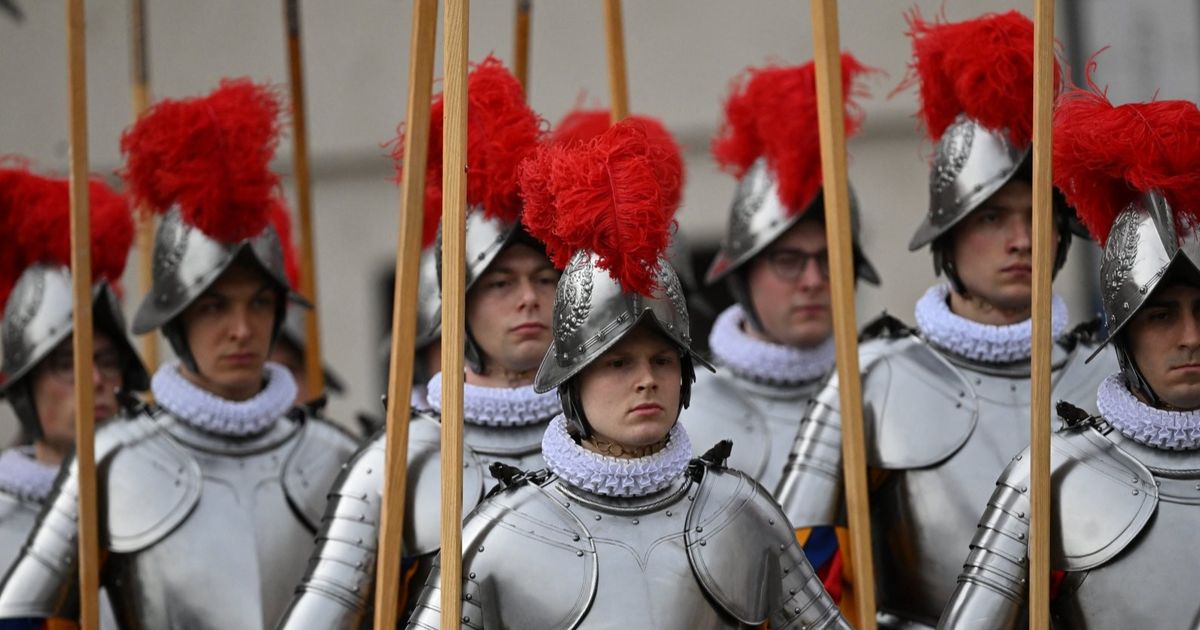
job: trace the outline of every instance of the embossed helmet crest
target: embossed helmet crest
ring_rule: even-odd
[[[278,176],[268,167],[278,143],[283,106],[274,88],[242,79],[226,79],[207,96],[184,99],[164,99],[149,109],[121,138],[121,149],[127,159],[122,173],[134,199],[162,217],[155,239],[152,287],[135,314],[132,330],[140,335],[170,323],[241,256],[251,260],[275,283],[297,303],[305,304],[303,299],[292,293],[283,241],[291,237],[280,232],[283,209]],[[169,333],[168,338],[178,353],[188,354]],[[280,304],[280,325],[285,305]]]
[[[1028,156],[1032,133],[1033,57],[1033,22],[1016,11],[987,15],[963,22],[925,21],[916,9],[907,15],[914,56],[907,75],[892,94],[916,85],[919,89],[920,109],[917,116],[931,141],[937,143],[930,174],[930,207],[927,215],[910,240],[909,250],[919,249],[943,235],[1009,181],[1018,172]],[[1055,88],[1060,84],[1060,69],[1055,63]]]
[[[73,332],[73,298],[70,265],[70,219],[69,180],[34,175],[23,160],[8,157],[0,173],[0,299],[5,314],[0,332],[3,340],[3,384],[0,389],[11,401],[25,430],[32,436],[41,436],[40,421],[25,388],[17,387],[32,370]],[[133,238],[133,223],[127,199],[96,178],[88,183],[91,214],[92,311],[95,328],[107,335],[124,360],[123,386],[126,391],[142,391],[148,386],[148,376],[126,333],[121,307],[113,288],[120,280]]]
[[[724,107],[724,118],[719,132],[712,142],[712,154],[721,168],[739,179],[726,232],[717,255],[706,274],[705,282],[710,284],[722,280],[751,260],[811,211],[821,208],[822,175],[817,120],[817,101],[814,64],[810,62],[797,66],[770,66],[749,69],[735,81]],[[860,80],[877,71],[864,65],[847,52],[842,54],[842,76],[846,136],[853,136],[862,128],[864,115],[856,100],[867,95]],[[878,285],[878,274],[862,254],[858,241],[858,229],[852,233],[855,250],[856,276]],[[858,224],[856,199],[852,198],[851,210],[855,229]]]
[[[681,171],[666,166],[671,148],[649,136],[644,121],[625,120],[584,141],[542,145],[535,156],[524,163],[521,172],[525,209],[523,220],[532,235],[544,241],[552,261],[565,269],[557,287],[554,316],[554,340],[535,378],[535,390],[544,392],[563,385],[642,322],[651,321],[686,354],[690,356],[691,336],[685,298],[677,276],[664,257],[677,204]]]
[[[1063,96],[1055,112],[1053,153],[1055,182],[1084,223],[1104,248],[1101,266],[1102,297],[1109,337],[1104,344],[1114,343],[1129,384],[1142,389],[1152,402],[1157,400],[1130,358],[1130,351],[1120,333],[1172,269],[1183,264],[1200,274],[1200,146],[1194,141],[1200,132],[1200,109],[1190,101],[1156,101],[1115,106],[1093,85],[1090,90],[1075,90]]]

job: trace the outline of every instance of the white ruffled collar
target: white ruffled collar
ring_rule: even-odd
[[[59,471],[59,467],[38,461],[34,456],[33,447],[25,446],[7,449],[0,453],[0,490],[24,499],[40,502],[44,502],[52,490]]]
[[[758,382],[776,385],[794,385],[823,378],[834,368],[836,361],[835,345],[832,337],[814,348],[804,349],[767,342],[748,335],[743,329],[745,314],[741,306],[735,303],[723,311],[715,321],[709,339],[711,349],[717,362],[739,376]]]
[[[1148,405],[1135,397],[1128,387],[1122,374],[1111,374],[1101,384],[1097,393],[1098,410],[1105,420],[1127,438],[1150,447],[1167,450],[1191,450],[1200,448],[1200,410],[1184,411],[1163,410]]]
[[[929,288],[916,304],[915,315],[918,327],[924,338],[939,347],[971,360],[989,363],[1006,363],[1028,359],[1031,354],[1032,323],[1030,319],[1011,325],[990,325],[974,322],[952,312],[947,301],[950,289],[949,284],[938,284]],[[1068,321],[1068,311],[1065,302],[1055,293],[1052,303],[1051,327],[1053,337],[1058,338],[1065,332]]]
[[[201,389],[184,378],[179,371],[180,361],[172,361],[159,367],[152,379],[151,388],[156,403],[169,411],[183,422],[199,429],[224,436],[243,437],[261,433],[269,428],[292,408],[297,392],[297,387],[289,370],[279,364],[268,362],[264,364],[266,387],[253,397],[245,401],[231,401]]]
[[[464,421],[471,424],[496,427],[509,427],[526,426],[542,422],[562,412],[561,404],[555,391],[539,394],[535,392],[532,385],[510,388],[482,386],[464,383]],[[439,371],[429,382],[427,387],[426,402],[435,411],[441,412],[442,375]]]
[[[660,451],[645,457],[626,459],[599,454],[586,449],[576,442],[568,432],[565,417],[560,414],[551,421],[545,432],[542,443],[542,454],[548,469],[570,485],[595,494],[612,497],[637,497],[663,490],[684,473],[692,457],[691,443],[681,423],[677,423],[670,431],[667,443]]]

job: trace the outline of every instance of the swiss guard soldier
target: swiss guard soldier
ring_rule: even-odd
[[[929,245],[936,268],[949,282],[931,287],[917,304],[915,330],[886,315],[867,327],[860,353],[867,462],[875,473],[871,502],[880,626],[913,628],[934,625],[954,588],[963,550],[975,528],[979,505],[1012,454],[1029,443],[1031,324],[1031,164],[1033,23],[1014,11],[959,23],[928,23],[916,13],[909,17],[915,57],[912,73],[901,87],[919,82],[924,126],[937,143],[930,175],[930,209],[910,243],[910,250]],[[841,432],[836,376],[818,396],[798,436],[777,495],[795,526],[812,527],[836,523],[842,503]],[[1068,314],[1064,302],[1056,296],[1053,307],[1053,394],[1095,410],[1095,388],[1116,364],[1109,352],[1084,365],[1096,348],[1090,332],[1067,330]],[[1061,202],[1056,210],[1057,270],[1065,259],[1070,237],[1069,212]]]
[[[737,302],[716,317],[708,342],[719,372],[698,375],[695,405],[680,418],[694,438],[705,443],[730,438],[736,446],[729,462],[772,490],[777,484],[804,411],[835,364],[817,117],[817,101],[814,66],[811,62],[800,66],[752,68],[735,86],[726,103],[724,122],[712,145],[712,154],[723,169],[739,178],[726,234],[704,280],[708,283],[724,282]],[[853,101],[860,94],[859,81],[869,70],[848,54],[842,57],[847,136],[861,129],[862,114]],[[854,230],[855,277],[878,285],[878,274],[863,255]]]
[[[528,472],[497,465],[492,469],[503,485],[474,509],[463,525],[462,619],[449,621],[448,626],[547,629],[606,627],[704,628],[757,626],[769,621],[773,628],[848,627],[804,557],[786,519],[768,493],[745,474],[726,468],[727,442],[695,460],[685,426],[676,422],[680,410],[688,405],[696,364],[708,365],[691,352],[688,313],[678,278],[664,258],[673,208],[666,201],[675,195],[681,172],[670,167],[665,147],[650,138],[643,121],[625,120],[584,144],[546,146],[521,168],[526,226],[545,242],[552,259],[566,267],[556,290],[553,340],[535,380],[537,391],[557,392],[564,409],[550,424],[541,443],[547,470]],[[408,628],[442,629],[438,570],[430,576]]]
[[[242,80],[226,80],[208,97],[162,101],[146,113],[122,138],[126,178],[136,201],[164,214],[156,235],[152,287],[133,320],[136,334],[161,329],[179,359],[160,366],[150,383],[156,406],[99,428],[95,445],[101,538],[105,558],[102,576],[121,628],[268,628],[278,621],[304,568],[304,549],[310,548],[325,505],[326,492],[355,445],[344,432],[293,407],[297,388],[288,370],[266,359],[278,336],[291,292],[280,233],[271,216],[286,212],[278,198],[278,178],[268,167],[278,136],[280,104],[271,89]],[[0,617],[45,617],[70,615],[68,592],[77,579],[77,473],[73,464],[58,481],[39,522],[0,591]]]
[[[16,558],[54,484],[62,462],[74,447],[73,292],[69,267],[69,182],[36,175],[20,164],[0,170],[0,247],[6,256],[0,267],[0,302],[5,310],[0,335],[3,339],[2,393],[13,409],[29,444],[0,451],[0,572],[6,572]],[[132,393],[147,390],[150,379],[127,335],[119,300],[112,286],[121,279],[135,231],[127,200],[97,179],[88,184],[91,211],[93,294],[93,356],[94,414],[97,421],[108,420],[133,403]]]
[[[551,339],[553,295],[559,274],[546,255],[543,245],[529,235],[520,220],[521,203],[517,166],[535,150],[541,137],[541,120],[526,104],[520,84],[498,60],[489,56],[468,75],[468,206],[466,241],[466,286],[467,368],[464,387],[464,432],[463,511],[466,515],[494,483],[486,472],[492,462],[531,468],[542,467],[541,439],[549,420],[562,411],[556,395],[534,392],[533,377]],[[314,555],[283,625],[288,628],[356,628],[371,608],[381,512],[386,435],[380,432],[355,457],[335,484]],[[410,426],[403,553],[414,595],[418,591],[440,545],[440,444],[441,372],[429,381],[428,398],[432,413],[414,413]],[[426,221],[436,224],[441,212],[441,163],[430,159],[426,190]],[[440,130],[444,102],[439,95],[432,106],[432,123]],[[431,134],[431,155],[441,155],[440,132]],[[419,332],[435,334],[438,328],[418,324]]]
[[[1192,628],[1200,617],[1200,602],[1185,593],[1200,580],[1200,568],[1192,551],[1200,541],[1200,377],[1200,143],[1200,112],[1192,101],[1159,101],[1113,106],[1101,92],[1078,90],[1065,95],[1054,113],[1054,180],[1096,238],[1104,244],[1101,266],[1101,296],[1111,344],[1120,362],[1096,392],[1099,414],[1091,414],[1063,401],[1057,408],[1064,425],[1052,438],[1050,536],[1054,625],[1063,628]],[[943,616],[941,628],[1023,628],[1028,593],[1029,459],[1027,450],[1014,458],[998,480],[978,526],[956,590]]]

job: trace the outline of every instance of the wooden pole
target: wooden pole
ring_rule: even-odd
[[[830,269],[832,305],[843,438],[842,444],[851,558],[859,628],[868,630],[876,628],[875,583],[871,541],[867,469],[863,428],[854,287],[854,274],[848,190],[838,13],[836,0],[812,0],[811,5],[814,41],[814,48],[826,231]]]
[[[91,266],[90,256],[89,161],[87,134],[87,119],[85,9],[83,0],[67,0],[67,37],[69,70],[70,190],[71,267],[72,271],[74,387],[76,451],[75,460],[78,476],[79,512],[78,528],[79,574],[81,627],[85,630],[97,630],[99,623],[99,566],[100,562],[95,463],[94,456],[93,345]]]
[[[1050,418],[1051,400],[1051,318],[1053,251],[1057,242],[1053,234],[1052,211],[1052,109],[1054,98],[1054,0],[1035,0],[1034,118],[1033,133],[1033,242],[1032,329],[1030,434],[1031,438],[1030,526],[1029,557],[1030,562],[1029,627],[1035,629],[1049,628],[1049,587],[1050,573],[1049,548],[1051,504],[1050,474],[1051,440]]]
[[[130,0],[131,85],[133,113],[135,122],[149,106],[150,95],[146,17],[144,0]],[[136,214],[137,226],[138,286],[141,295],[149,294],[152,284],[152,256],[156,223],[153,213],[143,206]],[[140,337],[143,358],[151,374],[157,367],[159,359],[158,331],[151,331]]]
[[[430,123],[430,102],[437,27],[437,0],[415,0],[413,4],[410,49],[409,79],[405,128],[405,159],[401,182],[402,200],[398,237],[392,317],[392,337],[388,392],[385,472],[376,584],[374,628],[394,629],[397,624],[397,597],[401,589],[400,564],[405,516],[407,458],[417,310],[411,306],[418,301],[419,263],[423,219],[424,191]]]
[[[447,0],[445,5],[443,54],[444,58],[444,101],[445,105],[443,171],[442,256],[442,364],[443,368],[441,466],[441,606],[443,623],[450,627],[458,626],[461,615],[461,509],[463,446],[463,404],[465,325],[465,256],[467,107],[467,78],[469,46],[469,0]]]
[[[514,72],[516,77],[521,84],[527,97],[529,92],[528,76],[529,72],[529,59],[532,0],[516,0],[516,8],[514,42]]]
[[[611,114],[613,123],[619,122],[629,115],[630,110],[626,67],[621,0],[605,0],[604,5],[605,28],[607,48],[611,102]]]
[[[310,399],[318,399],[324,391],[324,377],[321,347],[315,262],[314,232],[312,222],[310,170],[300,9],[299,0],[284,0],[284,4],[293,128],[293,150],[299,231],[300,293],[314,306],[306,312],[305,367],[306,388]]]

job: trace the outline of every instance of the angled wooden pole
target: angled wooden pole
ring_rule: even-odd
[[[604,12],[611,101],[611,114],[613,124],[628,116],[630,111],[623,30],[623,24],[621,0],[604,0]]]
[[[445,119],[444,124],[442,246],[442,374],[443,380],[441,422],[441,544],[440,575],[442,621],[449,627],[457,627],[461,614],[461,560],[464,353],[465,347],[465,257],[467,114],[467,81],[469,46],[469,0],[447,0],[445,6],[443,50]]]
[[[868,484],[863,425],[855,305],[853,260],[847,174],[839,26],[836,0],[811,0],[813,32],[826,231],[829,261],[843,441],[842,446],[851,558],[859,628],[869,630],[876,628],[875,583],[871,541]]]
[[[516,12],[514,30],[514,47],[513,64],[515,76],[522,86],[527,97],[529,92],[528,80],[532,0],[516,0]]]
[[[309,151],[300,9],[299,0],[284,0],[285,25],[288,53],[289,79],[293,128],[293,157],[295,177],[299,234],[300,292],[313,306],[307,311],[305,321],[305,377],[309,399],[318,399],[325,389],[321,347],[317,287],[315,272],[315,251],[311,196],[310,155]]]
[[[87,136],[85,9],[83,0],[66,0],[69,79],[71,269],[72,269],[74,385],[76,451],[75,459],[78,475],[79,510],[78,531],[80,607],[81,627],[85,630],[97,630],[99,623],[99,566],[100,562],[95,460],[94,455],[93,345],[90,218],[89,207],[89,160]]]
[[[1050,415],[1051,403],[1051,315],[1053,259],[1056,240],[1053,235],[1052,202],[1052,110],[1054,98],[1054,0],[1035,0],[1034,116],[1033,137],[1033,243],[1031,394],[1030,422],[1031,453],[1029,569],[1029,627],[1035,629],[1049,628],[1050,532],[1051,500],[1050,475],[1051,443]]]
[[[150,105],[150,84],[148,58],[148,46],[145,5],[144,0],[130,0],[131,83],[132,105],[135,122]],[[153,213],[143,207],[136,212],[137,229],[136,236],[138,264],[138,286],[140,295],[149,294],[152,284],[152,257],[156,221]],[[159,334],[156,329],[141,336],[142,355],[148,370],[153,373],[159,362]]]
[[[414,0],[413,5],[409,65],[409,78],[405,127],[405,160],[402,175],[402,201],[398,237],[392,317],[392,335],[388,391],[385,471],[376,583],[374,628],[391,629],[397,625],[397,598],[401,588],[400,565],[405,515],[407,458],[417,311],[412,305],[418,301],[419,267],[423,221],[424,190],[430,123],[430,103],[437,28],[437,0]]]

